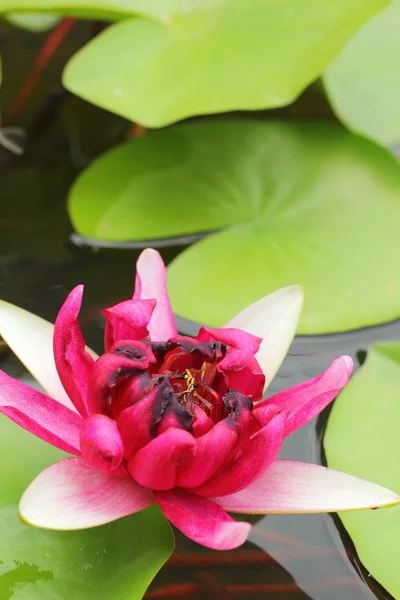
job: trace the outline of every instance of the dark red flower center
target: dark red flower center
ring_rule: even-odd
[[[160,375],[167,377],[178,402],[194,417],[196,405],[200,408],[215,422],[223,416],[223,404],[222,397],[227,390],[222,377],[217,370],[218,365],[224,357],[226,352],[226,345],[215,342],[203,343],[189,338],[167,342],[163,347],[162,357],[160,357],[159,345],[153,344],[154,354],[159,356],[153,378],[157,379]]]
[[[124,410],[151,396],[151,429],[153,437],[171,426],[182,428],[197,435],[224,419],[232,418],[234,423],[244,411],[251,413],[253,402],[261,398],[264,378],[253,355],[215,340],[203,342],[192,338],[180,336],[165,342],[150,342],[149,337],[139,341],[123,340],[113,345],[108,352],[98,360],[93,371],[88,393],[93,405],[103,407],[101,412],[117,421]]]
[[[225,354],[226,348],[223,344],[210,343],[204,344],[195,340],[187,340],[183,339],[178,341],[173,340],[163,345],[162,353],[158,344],[152,344],[154,354],[158,359],[155,365],[150,366],[149,370],[152,380],[156,382],[161,378],[167,379],[175,397],[174,403],[176,408],[178,403],[186,412],[193,418],[195,415],[195,406],[199,407],[209,417],[215,422],[221,419],[223,415],[223,402],[221,396],[226,390],[220,386],[223,382],[217,371],[217,366]]]

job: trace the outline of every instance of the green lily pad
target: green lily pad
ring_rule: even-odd
[[[25,12],[54,13],[62,15],[93,19],[116,20],[123,18],[138,16],[138,15],[163,21],[168,20],[172,9],[184,2],[184,0],[52,0],[50,3],[49,0],[1,0],[0,13],[17,12]]]
[[[399,393],[400,385],[400,344],[392,342],[376,344],[370,348],[366,362],[336,400],[328,422],[324,443],[328,465],[333,468],[345,471],[388,487],[396,491],[400,491],[400,474],[399,470],[400,440],[399,433],[400,411]],[[396,598],[400,598],[400,579],[398,573],[398,566],[400,559],[400,547],[398,542],[400,535],[400,508],[396,507],[387,511],[370,511],[363,513],[344,513],[340,516],[354,543],[360,559],[373,576]]]
[[[328,68],[323,77],[325,88],[333,108],[339,119],[351,129],[360,132],[386,144],[396,143],[400,142],[400,82],[398,62],[400,51],[400,0],[394,0],[389,6],[354,35],[344,49]]]
[[[40,32],[48,30],[52,28],[60,22],[61,18],[57,14],[35,13],[9,13],[5,15],[8,22],[15,26],[34,32]]]
[[[103,108],[149,127],[159,127],[193,115],[214,113],[245,109],[252,110],[286,105],[294,100],[304,88],[318,77],[355,31],[367,20],[387,5],[388,0],[338,0],[331,2],[316,0],[222,0],[190,3],[181,1],[171,10],[173,17],[160,23],[141,19],[123,21],[108,28],[89,43],[70,60],[64,72],[63,82],[70,91]]]
[[[173,550],[173,536],[168,523],[156,506],[140,513],[105,526],[79,532],[59,532],[42,530],[27,526],[18,517],[18,500],[27,485],[43,468],[63,457],[63,453],[54,449],[0,416],[0,532],[0,600],[95,600],[140,600],[147,587]]]
[[[400,170],[398,162],[388,151],[333,124],[278,123],[241,120],[215,121],[205,123],[185,124],[152,133],[105,154],[83,173],[71,191],[69,209],[72,222],[79,233],[87,237],[117,241],[159,238],[226,228],[192,246],[177,257],[169,268],[169,287],[175,311],[186,318],[218,326],[255,300],[285,285],[300,284],[305,287],[306,297],[300,333],[321,333],[351,329],[389,320],[400,315],[400,241],[398,230],[400,219]]]

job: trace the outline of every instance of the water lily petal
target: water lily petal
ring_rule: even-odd
[[[224,378],[227,386],[225,390],[232,389],[240,391],[243,395],[251,395],[254,401],[261,399],[265,381],[265,377],[259,364],[254,356],[258,350],[261,343],[262,339],[244,331],[230,328],[210,329],[202,327],[195,339],[205,344],[216,341],[228,346],[223,352],[225,355],[217,367],[218,371],[224,374]]]
[[[72,290],[65,301],[58,314],[54,329],[54,354],[56,367],[61,381],[67,394],[80,414],[84,416],[89,416],[86,400],[89,375],[94,362],[93,356],[87,351],[83,337],[78,324],[78,317],[81,306],[84,287],[80,285]]]
[[[131,396],[131,405],[123,410],[118,417],[118,426],[124,445],[124,457],[129,460],[144,446],[152,441],[156,436],[160,437],[170,427],[191,431],[193,419],[191,414],[180,404],[167,377],[160,379],[158,384],[150,389],[149,393],[140,397],[135,401],[135,396]],[[157,466],[155,472],[151,471],[145,476],[158,478],[157,471]],[[129,383],[124,393],[128,395],[132,389]],[[153,453],[153,444],[147,452]],[[175,476],[171,470],[171,476],[174,480]],[[176,465],[170,465],[174,469]]]
[[[232,413],[216,424],[202,436],[194,438],[191,432],[191,422],[185,416],[173,411],[177,423],[170,421],[172,425],[154,438],[148,432],[149,441],[129,460],[128,469],[134,479],[143,485],[155,490],[167,490],[176,487],[190,488],[199,486],[211,477],[240,450],[241,437],[245,437],[249,429],[251,401],[232,390],[225,398],[226,403],[230,403]],[[119,422],[119,427],[124,440],[125,452],[133,447],[136,441],[127,439],[127,435],[132,432],[133,420],[125,424],[122,419],[125,412],[128,419],[133,415],[140,418],[141,405],[148,406],[146,398],[122,413]],[[147,412],[153,419],[157,414],[154,408],[162,403],[166,407],[165,394],[157,398],[157,388],[148,396],[155,395],[155,400],[151,410],[147,409]],[[150,419],[143,414],[143,425],[137,425],[140,443],[144,438],[143,427],[148,431]],[[184,409],[175,399],[180,411]],[[163,420],[159,423],[163,426]]]
[[[154,382],[151,378],[147,370],[138,371],[122,381],[118,382],[118,392],[112,395],[112,401],[107,414],[113,419],[117,420],[122,411],[123,411],[137,402],[149,392],[154,385]]]
[[[273,293],[250,305],[229,321],[224,327],[241,329],[264,339],[256,356],[266,378],[265,390],[272,380],[281,364],[288,350],[296,331],[301,312],[303,300],[303,289],[299,286],[289,286]]]
[[[154,490],[170,490],[176,486],[177,469],[180,457],[184,452],[194,446],[195,440],[189,432],[181,429],[171,428],[165,432],[151,440],[148,444],[139,450],[128,462],[128,470],[132,477],[142,485]]]
[[[152,409],[155,399],[156,390],[152,390],[151,392],[141,398],[131,406],[124,409],[120,414],[117,421],[119,431],[123,440],[124,450],[124,457],[128,460],[133,456],[154,437],[154,428],[152,420]]]
[[[120,478],[98,471],[79,458],[67,458],[47,468],[38,475],[24,493],[20,501],[19,508],[21,518],[29,524],[42,528],[60,530],[73,530],[84,529],[108,523],[144,509],[151,505],[154,501],[154,496],[150,490],[145,490],[130,478]]]
[[[154,309],[156,305],[156,301],[152,299],[148,300],[128,300],[120,303],[103,311],[106,319],[105,336],[105,351],[109,353],[111,345],[121,340],[142,340],[148,336],[148,326]]]
[[[80,445],[83,457],[89,464],[98,469],[116,476],[116,471],[121,464],[124,454],[124,450],[122,440],[115,421],[104,415],[100,414],[96,414],[89,417],[85,420],[80,434]]]
[[[217,366],[217,370],[223,374],[228,389],[234,389],[245,395],[250,395],[255,403],[262,398],[263,390],[265,383],[265,377],[260,365],[256,359],[251,353],[233,348],[228,347],[225,356]]]
[[[284,436],[286,418],[286,414],[275,407],[269,406],[265,412],[270,413],[266,416],[264,426],[256,433],[252,437],[247,445],[234,460],[227,464],[205,483],[194,490],[197,493],[209,497],[231,494],[235,493],[247,487],[263,473],[276,459],[280,450]]]
[[[166,269],[160,254],[155,250],[149,248],[142,252],[137,262],[136,269],[136,275],[135,290],[133,299],[155,299],[157,303],[152,316],[148,329],[152,340],[157,341],[164,341],[169,339],[178,335],[174,317],[169,298],[167,289],[166,276]]]
[[[350,377],[353,366],[353,360],[348,356],[342,356],[335,360],[326,371],[314,378],[298,385],[283,391],[258,404],[254,411],[255,416],[260,407],[270,404],[276,405],[288,413],[285,435],[288,435],[309,421],[321,412],[337,395],[340,391],[347,383]]]
[[[235,494],[211,499],[230,512],[257,514],[282,513],[314,513],[369,509],[391,506],[400,503],[400,497],[392,491],[373,483],[355,477],[351,475],[330,469],[322,466],[293,461],[277,460],[264,474],[247,488]]]
[[[219,550],[229,550],[240,546],[246,541],[251,529],[251,525],[244,522],[236,522],[218,505],[203,497],[177,489],[172,491],[155,492],[156,499],[161,509],[170,522],[188,537],[198,543],[209,548]]]
[[[25,429],[54,446],[69,453],[80,455],[79,435],[83,420],[79,414],[53,399],[0,371],[0,412]]]
[[[230,328],[226,327],[217,329],[213,329],[202,327],[195,339],[205,342],[209,342],[215,340],[223,343],[240,350],[244,350],[252,354],[256,354],[263,339],[240,329]]]
[[[237,444],[238,436],[232,417],[228,417],[218,423],[202,436],[196,439],[194,445],[184,450],[179,458],[179,465],[177,468],[176,487],[193,488],[202,484],[206,481],[218,471],[226,461]]]
[[[203,435],[209,431],[214,426],[213,422],[199,406],[195,404],[194,409],[194,419],[192,427],[192,433],[195,438],[197,438]]]
[[[64,389],[57,372],[53,354],[53,341],[54,325],[47,321],[21,308],[0,300],[0,335],[29,371],[50,396],[72,409],[76,410]]]
[[[151,350],[147,345],[139,341],[121,340],[111,347],[111,352],[101,355],[91,369],[88,378],[87,386],[86,403],[89,414],[103,413],[109,407],[111,395],[111,390],[116,386],[117,382],[121,381],[125,378],[138,374],[148,368],[149,364],[154,360]]]

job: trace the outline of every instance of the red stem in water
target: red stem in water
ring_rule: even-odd
[[[32,68],[19,91],[6,117],[5,122],[7,126],[20,111],[30,96],[36,85],[43,71],[47,66],[51,59],[65,37],[76,21],[76,19],[70,18],[64,18],[59,24],[51,33],[45,42],[38,55],[34,63]]]

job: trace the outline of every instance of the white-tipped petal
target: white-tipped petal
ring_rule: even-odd
[[[59,530],[76,530],[89,528],[105,524],[139,511],[153,504],[154,496],[152,492],[139,485],[130,477],[125,478],[112,475],[99,471],[90,466],[82,458],[68,458],[52,465],[40,473],[23,494],[19,506],[20,517],[27,523],[40,528]]]
[[[67,395],[60,381],[55,365],[53,353],[53,339],[54,325],[47,321],[19,307],[0,300],[0,335],[33,376],[49,395],[72,410],[76,410]],[[96,357],[95,353],[91,352],[92,356]]]
[[[230,320],[225,326],[244,330],[263,339],[256,357],[266,377],[265,390],[275,375],[284,359],[295,334],[301,314],[304,294],[302,287],[293,285],[279,290],[264,297],[246,308]]]
[[[54,325],[47,321],[21,308],[0,300],[0,335],[34,377],[49,395],[70,408],[75,410],[62,385],[56,370],[53,354],[53,337]]]
[[[400,496],[394,492],[377,484],[361,479],[345,473],[317,465],[285,460],[277,460],[262,476],[245,489],[235,494],[211,499],[230,512],[257,514],[290,513],[317,513],[375,509],[393,506],[400,503]]]

